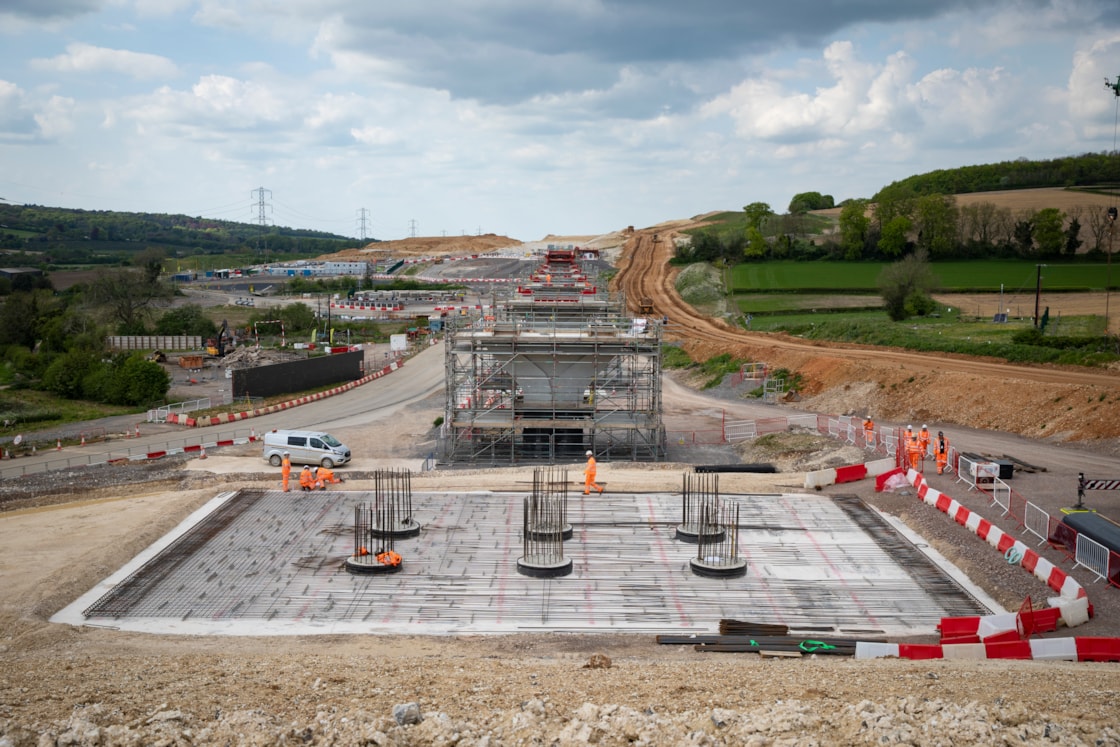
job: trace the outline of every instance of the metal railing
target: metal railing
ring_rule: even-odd
[[[1096,582],[1109,576],[1109,559],[1110,551],[1105,546],[1079,532],[1076,538],[1075,568],[1080,567],[1084,568],[1097,576]]]
[[[168,415],[208,409],[212,407],[211,398],[201,398],[167,405],[149,410],[147,414],[148,422],[157,423],[162,423],[166,422]]]
[[[1051,531],[1052,519],[1048,513],[1033,503],[1027,502],[1025,508],[1024,523],[1024,527],[1027,532],[1034,535],[1040,539],[1039,545],[1048,541],[1051,535]]]

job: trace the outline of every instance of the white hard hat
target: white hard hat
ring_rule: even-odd
[[[912,430],[912,425],[908,425],[907,428],[908,430]]]
[[[922,429],[926,429],[929,427],[925,424],[923,424]]]
[[[284,451],[283,454],[285,456],[290,456],[290,452],[286,451]]]
[[[587,450],[585,454],[587,456],[591,456],[593,455],[593,451],[591,450]]]

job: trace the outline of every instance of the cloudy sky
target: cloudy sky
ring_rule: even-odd
[[[1039,159],[1115,148],[1117,99],[1103,84],[1120,76],[1120,10],[1114,0],[790,0],[762,4],[747,0],[162,0],[0,0],[0,199],[73,208],[176,213],[298,227],[383,239],[483,232],[534,240],[552,234],[594,234],[763,201],[782,213],[797,192],[818,191],[837,198],[868,197],[891,181],[939,168],[1023,158]]]

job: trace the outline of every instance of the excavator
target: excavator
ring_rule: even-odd
[[[227,320],[223,320],[217,339],[212,338],[208,339],[206,347],[208,355],[220,358],[226,356],[226,349],[227,345],[231,345],[234,341],[229,329]]]

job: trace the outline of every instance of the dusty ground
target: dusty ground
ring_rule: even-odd
[[[808,657],[794,660],[695,652],[688,646],[660,646],[648,637],[549,634],[464,638],[333,636],[272,639],[157,636],[51,625],[48,618],[178,523],[220,489],[274,484],[277,476],[263,469],[254,453],[214,455],[210,459],[64,476],[3,486],[10,510],[0,523],[0,746],[34,744],[699,744],[1120,744],[1115,705],[1120,665],[1047,662],[907,661]],[[881,421],[960,422],[1031,437],[1032,456],[1071,442],[1113,455],[1120,432],[1116,372],[1070,372],[825,346],[747,336],[698,317],[673,299],[668,276],[646,265],[659,305],[672,316],[672,333],[699,350],[754,349],[760,359],[803,372],[808,382],[803,409],[831,413],[872,413]],[[1049,591],[909,494],[876,494],[863,484],[830,489],[857,495],[902,519],[1008,607]],[[345,435],[351,446],[414,455],[439,407],[428,402],[408,417]],[[725,409],[748,408],[728,392],[723,403],[676,385],[666,387],[666,425],[671,430],[701,429]],[[677,490],[686,462],[652,466],[602,465],[601,474],[617,490]],[[511,471],[480,469],[416,476],[414,491],[508,486]],[[1079,634],[1120,636],[1118,593],[1098,584],[1091,592],[1099,613]],[[797,489],[804,480],[798,471],[773,475],[728,475],[722,492]],[[620,283],[635,290],[636,252],[655,251],[650,234],[639,234],[623,252]],[[787,466],[797,470],[832,456],[827,447]],[[989,516],[985,498],[961,493],[962,504]],[[418,704],[423,723],[407,723],[409,702]],[[742,451],[739,458],[779,460],[780,455]],[[365,487],[368,476],[353,473],[350,487]]]

